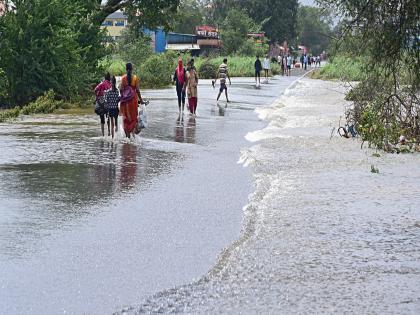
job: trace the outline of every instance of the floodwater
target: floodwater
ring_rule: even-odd
[[[211,268],[222,250],[239,238],[243,217],[243,207],[253,190],[251,169],[238,164],[241,149],[250,145],[244,137],[249,131],[263,128],[264,124],[254,112],[255,107],[271,104],[295,78],[275,78],[260,89],[254,89],[251,79],[234,79],[229,91],[232,103],[215,102],[217,90],[213,90],[209,81],[200,81],[198,116],[178,118],[175,89],[143,91],[143,96],[151,101],[148,110],[149,128],[134,141],[124,141],[121,130],[114,141],[100,137],[99,119],[94,115],[44,115],[25,117],[12,124],[0,124],[0,310],[6,314],[106,314],[121,310],[124,306],[133,305],[157,292],[199,279]]]
[[[197,281],[160,292],[122,310],[124,314],[152,313],[259,314],[420,314],[420,154],[395,155],[378,152],[380,156],[373,155],[374,151],[366,148],[360,149],[360,142],[338,137],[335,131],[346,104],[342,99],[346,88],[339,83],[303,79],[292,85],[272,106],[256,108],[260,118],[266,121],[266,127],[248,133],[246,138],[255,144],[242,150],[240,162],[252,169],[255,188],[244,210],[244,220],[241,236],[221,253],[217,262],[206,275]],[[370,173],[371,164],[379,169],[379,174]]]

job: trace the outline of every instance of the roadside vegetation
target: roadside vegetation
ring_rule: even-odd
[[[254,76],[254,65],[256,54],[263,58],[269,51],[269,42],[281,44],[286,40],[295,52],[302,38],[318,43],[316,50],[326,49],[328,41],[319,39],[319,34],[311,31],[312,27],[325,28],[326,21],[320,9],[300,7],[297,0],[269,0],[264,2],[253,0],[170,0],[166,1],[142,0],[73,1],[59,0],[22,0],[5,3],[13,4],[13,8],[0,17],[0,101],[1,121],[26,113],[47,112],[61,106],[79,106],[91,100],[93,87],[101,80],[106,72],[119,76],[125,74],[125,63],[132,62],[144,88],[159,88],[171,85],[171,78],[177,63],[178,53],[153,54],[150,44],[151,39],[143,33],[144,28],[152,29],[162,27],[167,31],[194,33],[196,25],[218,25],[223,44],[220,51],[205,53],[203,57],[195,58],[195,65],[201,78],[214,78],[218,67],[222,62],[223,57],[227,57],[231,76]],[[122,10],[129,18],[129,26],[123,37],[116,42],[109,43],[101,26],[106,17],[117,10]],[[264,42],[249,38],[248,34],[253,32],[265,32]],[[47,93],[58,106],[40,106]],[[271,63],[272,75],[278,74],[280,69],[277,63]],[[192,57],[188,52],[183,52],[184,63]],[[140,17],[136,12],[143,12]]]
[[[420,142],[420,45],[419,41],[420,27],[418,21],[420,10],[415,0],[406,0],[402,6],[397,2],[390,3],[377,1],[366,3],[354,0],[339,1],[321,0],[324,7],[339,13],[343,17],[336,30],[335,51],[331,63],[319,72],[319,77],[342,79],[359,82],[347,95],[347,100],[352,101],[353,105],[346,114],[347,120],[347,126],[355,128],[363,141],[368,142],[370,146],[392,152],[396,151],[397,144],[401,144],[400,138],[405,139],[405,143],[412,147],[417,147]]]

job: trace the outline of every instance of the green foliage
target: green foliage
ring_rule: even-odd
[[[121,10],[125,12],[129,18],[130,28],[133,30],[139,30],[145,27],[152,29],[159,27],[163,27],[166,29],[170,29],[175,17],[174,12],[176,12],[180,4],[180,0],[108,0],[104,1],[92,0],[88,1],[96,3],[95,8],[92,12],[92,19],[95,24],[100,25],[106,18],[110,14],[118,10]],[[77,2],[82,2],[85,0],[77,0]],[[104,6],[101,6],[101,1]]]
[[[152,87],[155,88],[164,87],[170,85],[172,81],[172,76],[177,64],[177,55],[172,52],[166,52],[168,53],[157,55],[151,55],[140,67],[139,76],[141,80],[141,86],[148,88]]]
[[[0,111],[0,123],[15,119],[20,115],[41,114],[46,114],[54,112],[58,108],[63,106],[63,101],[58,101],[55,99],[55,95],[53,91],[49,90],[39,97],[33,102],[21,108],[20,107],[16,107],[12,109],[4,110]]]
[[[212,79],[216,78],[218,69],[217,65],[216,65],[212,63],[207,60],[204,60],[200,65],[198,69],[199,77],[203,79]]]
[[[7,122],[7,121],[15,119],[19,116],[20,112],[20,108],[16,108],[4,110],[0,110],[0,123]]]
[[[319,79],[335,80],[350,81],[359,81],[364,80],[366,76],[365,72],[363,68],[362,58],[358,57],[354,57],[342,55],[338,55],[330,59],[330,61],[323,67],[318,72],[314,72],[312,78]]]
[[[8,79],[4,71],[0,68],[0,109],[2,106],[2,104],[6,104],[6,103],[8,99],[8,86],[9,88]]]
[[[228,61],[229,75],[232,77],[254,77],[255,73],[254,62],[255,64],[255,57],[234,56],[232,57],[228,57]],[[195,61],[196,68],[199,69],[199,74],[200,78],[214,78],[216,77],[208,77],[205,73],[203,77],[203,75],[200,71],[202,64],[210,64],[211,66],[206,67],[213,67],[217,70],[219,66],[223,61],[224,57],[219,57],[217,58],[211,59],[197,58]],[[276,63],[271,63],[271,71],[273,75],[280,73],[280,66]]]
[[[335,31],[340,38],[336,44],[336,53],[344,53],[353,60],[359,56],[364,56],[359,61],[363,72],[360,78],[361,82],[347,94],[346,98],[354,103],[348,118],[348,123],[355,124],[362,139],[375,147],[392,151],[393,144],[397,142],[400,135],[404,135],[409,141],[419,143],[420,139],[419,121],[420,103],[418,96],[420,92],[420,61],[418,36],[420,29],[418,18],[420,11],[417,0],[408,0],[403,3],[399,2],[374,1],[366,2],[354,0],[333,1],[329,0],[321,0],[327,8],[338,10],[344,17]]]
[[[300,6],[298,12],[298,39],[299,43],[304,45],[309,48],[311,54],[318,55],[320,54],[328,48],[330,44],[332,34],[332,30],[330,26],[332,23],[329,14],[326,14],[326,11],[316,7]]]
[[[195,33],[195,27],[203,24],[204,20],[203,19],[203,6],[195,0],[181,0],[179,9],[176,16],[176,20],[173,26],[174,32],[186,34],[191,34]]]
[[[32,102],[26,106],[22,107],[20,114],[26,115],[33,114],[46,114],[54,112],[63,102],[61,101],[56,101],[55,99],[55,95],[54,91],[50,90],[49,90],[39,97],[33,102]]]
[[[211,0],[206,2],[206,4],[210,4],[210,12],[206,14],[213,23],[220,23],[224,21],[227,16],[229,11],[233,9],[241,10],[245,10],[248,16],[254,21],[262,26],[262,29],[271,40],[275,42],[281,42],[285,40],[291,41],[295,39],[296,35],[297,20],[298,0],[267,0],[263,1],[259,0]]]
[[[137,34],[129,31],[125,31],[122,35],[122,39],[116,43],[116,54],[124,61],[133,63],[134,65],[138,67],[148,59],[153,53],[150,44],[151,38],[142,34]]]
[[[35,99],[49,89],[53,89],[59,98],[69,98],[82,92],[93,80],[97,63],[97,57],[101,55],[101,46],[96,46],[101,38],[99,27],[89,26],[90,22],[84,17],[87,13],[85,9],[65,0],[22,0],[15,2],[16,10],[10,11],[0,19],[0,31],[2,38],[0,45],[0,66],[5,72],[9,81],[8,94],[12,104],[20,105]]]
[[[223,43],[223,50],[224,54],[229,55],[233,55],[241,50],[247,53],[254,52],[256,51],[249,51],[249,43],[247,40],[247,35],[250,30],[255,27],[255,23],[247,14],[244,10],[236,9],[231,9],[228,13],[225,19],[222,24],[221,36]],[[246,47],[241,48],[244,44]]]

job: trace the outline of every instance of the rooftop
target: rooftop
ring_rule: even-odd
[[[127,19],[127,17],[124,13],[120,11],[117,11],[113,13],[108,16],[107,19]]]

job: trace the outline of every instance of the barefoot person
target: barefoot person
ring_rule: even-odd
[[[95,113],[100,116],[100,117],[102,136],[105,136],[104,125],[105,127],[105,117],[107,114],[106,106],[104,97],[105,91],[111,88],[110,77],[110,73],[106,73],[105,78],[102,82],[97,85],[94,90],[96,96],[95,107]],[[107,120],[108,128],[108,135],[109,137],[110,133],[109,119]]]
[[[186,75],[187,83],[187,90],[189,107],[191,114],[196,115],[196,111],[198,103],[198,92],[197,88],[198,84],[198,76],[196,71],[192,63],[190,61],[187,66],[187,77]]]
[[[183,68],[183,63],[182,58],[179,58],[178,62],[178,66],[175,71],[173,78],[174,83],[175,82],[176,86],[176,90],[178,99],[179,113],[180,114],[184,112],[186,93],[186,86],[187,82],[186,77],[186,71],[184,67]],[[182,112],[181,109],[181,103],[182,105]]]
[[[112,139],[114,139],[114,135],[118,130],[118,118],[119,112],[118,105],[120,101],[120,97],[119,92],[116,86],[116,80],[115,76],[112,76],[111,81],[111,85],[112,85],[111,89],[107,90],[105,93],[105,102],[107,106],[109,119],[111,123],[111,129]]]
[[[130,138],[131,134],[137,133],[140,131],[137,129],[138,117],[138,101],[142,102],[142,99],[139,88],[139,80],[137,76],[133,74],[133,67],[131,63],[126,63],[126,74],[122,78],[120,89],[121,95],[121,102],[120,107],[121,113],[123,117],[123,125],[126,136]]]
[[[226,77],[227,78],[229,79],[229,83],[231,86],[231,80],[228,71],[227,61],[226,57],[223,61],[223,62],[219,67],[218,71],[218,75],[215,81],[216,83],[218,78],[219,80],[220,78],[220,89],[217,97],[217,101],[218,101],[223,91],[225,91],[226,99],[228,103],[230,102],[228,96],[226,81]]]
[[[262,69],[262,65],[258,55],[257,54],[256,60],[254,64],[255,72],[255,77],[256,85],[259,86],[260,84],[260,75]],[[257,80],[258,77],[258,82]]]

